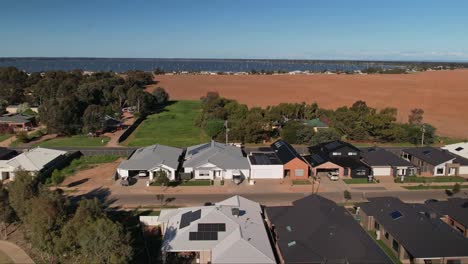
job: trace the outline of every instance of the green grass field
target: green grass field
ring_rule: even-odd
[[[98,147],[105,146],[110,139],[107,137],[89,137],[85,135],[75,135],[77,136],[65,137],[61,137],[41,142],[37,144],[37,146],[44,147]],[[104,142],[101,141],[104,140]]]
[[[195,101],[178,101],[173,104],[166,107],[166,111],[148,116],[129,138],[123,143],[129,146],[146,146],[154,144],[160,144],[178,147],[184,147],[198,144],[209,141],[209,138],[201,128],[195,126],[195,121],[201,110],[201,102]]]
[[[375,182],[369,182],[367,178],[353,178],[351,179],[343,179],[343,183],[344,182],[347,184],[371,184]]]
[[[0,134],[0,142],[1,142],[11,137],[12,136],[14,135],[11,134]]]
[[[311,182],[308,180],[292,180],[292,184],[295,185],[311,185]]]
[[[404,183],[426,183],[439,182],[437,183],[444,182],[463,182],[468,181],[464,178],[459,176],[453,176],[433,177],[420,177],[413,176],[409,177],[404,177]],[[397,183],[402,183],[400,178],[395,178],[394,182]]]

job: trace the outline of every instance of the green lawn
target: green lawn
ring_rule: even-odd
[[[433,186],[421,185],[417,185],[419,186],[403,186],[403,188],[410,190],[423,190],[440,189],[446,189],[451,190],[453,189],[453,185],[449,185]],[[460,188],[463,189],[468,189],[468,185],[461,185]]]
[[[437,183],[444,182],[463,182],[468,181],[464,178],[459,176],[449,176],[429,177],[419,177],[414,176],[410,177],[404,177],[404,183],[422,183],[439,182]],[[401,179],[399,177],[394,180],[397,183],[401,183]]]
[[[37,144],[37,146],[44,147],[96,147],[105,146],[109,140],[109,137],[89,137],[85,135],[77,135],[69,137],[61,137],[44,141]]]
[[[381,240],[376,240],[376,236],[375,231],[368,231],[368,233],[372,238],[374,241],[385,253],[391,260],[393,263],[397,264],[401,264],[401,262],[394,253],[392,249],[391,249]]]
[[[371,184],[375,182],[369,182],[367,178],[353,178],[351,179],[343,179],[343,183],[344,182],[347,184]]]
[[[210,180],[191,180],[187,181],[181,182],[179,186],[210,186],[212,185],[212,181]]]
[[[14,135],[11,134],[0,134],[0,142],[1,142],[11,137],[12,136]]]
[[[311,182],[308,180],[292,180],[292,184],[295,185],[311,185]]]
[[[158,143],[159,144],[167,145],[177,147],[184,147],[198,144],[209,141],[209,138],[201,128],[195,126],[195,121],[201,111],[201,102],[197,101],[177,101],[174,104],[167,106],[163,112],[148,116],[129,138],[123,143],[129,146],[146,146]]]

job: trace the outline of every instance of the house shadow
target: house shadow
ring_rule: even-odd
[[[84,183],[90,180],[88,179],[90,178],[86,178],[72,182],[67,185],[67,187],[75,187]]]

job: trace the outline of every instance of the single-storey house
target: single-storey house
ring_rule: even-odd
[[[370,167],[361,161],[361,150],[349,143],[338,140],[335,141],[327,142],[310,147],[309,150],[311,154],[308,159],[311,164],[314,175],[320,175],[320,173],[333,171],[338,173],[340,178],[342,177],[365,178],[372,176]]]
[[[393,153],[382,148],[373,147],[371,148],[365,148],[361,150],[362,161],[366,164],[371,167],[373,176],[391,176],[395,177],[402,176],[410,176],[414,175],[414,166],[408,161],[398,156]]]
[[[436,212],[440,215],[442,220],[450,226],[468,238],[468,199],[458,198],[450,198],[446,201],[434,201],[428,200],[426,203],[427,206]]]
[[[358,211],[361,220],[361,224],[365,230],[375,232],[377,239],[382,241],[398,258],[403,263],[413,263],[417,264],[436,263],[444,264],[455,263],[468,263],[468,240],[463,235],[446,224],[429,208],[422,204],[408,204],[403,202],[397,198],[391,197],[381,197],[377,198],[368,198],[369,202],[361,205]]]
[[[441,148],[457,155],[468,159],[468,142],[461,142],[459,143],[458,143],[447,145]]]
[[[279,159],[274,152],[253,152],[248,155],[248,159],[250,166],[251,170],[250,174],[252,179],[282,179],[284,176],[283,169],[283,165]]]
[[[182,263],[243,264],[269,264],[277,263],[264,221],[262,207],[257,203],[237,195],[210,206],[192,207],[162,210],[156,222],[160,225],[163,237],[161,249],[164,263]]]
[[[233,177],[248,178],[250,175],[250,166],[248,160],[244,155],[241,148],[236,146],[211,141],[211,142],[188,147],[185,154],[183,163],[184,173],[191,173],[195,179],[208,179],[212,180],[217,179],[233,179]]]
[[[317,132],[322,129],[326,129],[330,127],[329,126],[318,118],[310,120],[304,120],[303,123],[305,125],[312,128],[314,132]]]
[[[305,160],[290,144],[285,141],[281,140],[277,140],[277,141],[270,145],[272,149],[280,161],[283,165],[283,173],[284,177],[287,177],[293,179],[308,179],[309,175],[310,166]]]
[[[6,124],[16,130],[25,130],[29,127],[33,127],[35,124],[35,118],[32,116],[21,114],[9,114],[1,116],[0,117],[0,124]]]
[[[272,233],[274,243],[279,256],[279,263],[344,263],[356,264],[361,263],[393,263],[386,255],[345,208],[319,195],[312,195],[293,202],[293,206],[284,206],[266,207],[265,214],[267,224]]]
[[[453,161],[457,158],[447,151],[431,147],[417,147],[411,148],[403,149],[401,155],[402,157],[412,163],[417,169],[417,174],[424,176],[455,176],[459,175],[459,167],[461,166]]]
[[[129,158],[130,159],[121,162],[117,169],[117,174],[121,177],[131,177],[137,175],[143,175],[148,176],[151,181],[153,180],[159,170],[165,171],[167,176],[171,181],[175,181],[177,178],[177,172],[179,167],[179,163],[183,150],[178,148],[156,144],[154,145],[137,149]]]
[[[6,107],[6,111],[11,114],[15,114],[19,112],[18,111],[19,105],[10,105]],[[39,113],[39,109],[36,105],[36,107],[32,106],[34,107],[29,107],[31,110],[32,111],[36,113]]]
[[[53,169],[53,167],[65,158],[66,151],[62,151],[51,149],[38,147],[33,149],[26,151],[8,160],[0,160],[0,180],[5,180],[7,179],[14,180],[15,176],[15,172],[18,170],[24,170],[29,172],[33,174],[34,176],[41,172],[47,171]]]
[[[456,163],[460,165],[458,169],[459,176],[460,175],[468,175],[468,142],[461,142],[463,143],[459,143],[448,145],[447,146],[441,148],[448,151],[456,157],[456,158],[453,163]]]
[[[0,147],[0,160],[8,160],[18,155],[17,151],[3,147]]]
[[[102,118],[102,131],[104,132],[120,130],[122,127],[122,122],[119,120],[108,115],[107,115]]]

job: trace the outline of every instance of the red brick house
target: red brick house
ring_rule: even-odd
[[[291,179],[308,179],[310,172],[310,166],[298,152],[288,143],[282,140],[278,140],[272,144],[271,147],[283,165],[284,177],[287,177]]]

